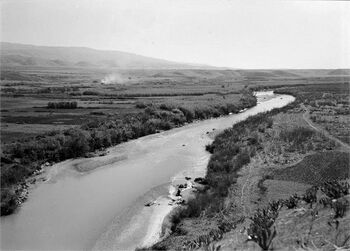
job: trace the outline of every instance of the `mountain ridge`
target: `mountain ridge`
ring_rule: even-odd
[[[1,65],[8,66],[55,66],[59,67],[64,66],[87,68],[85,67],[112,68],[121,68],[136,69],[140,68],[151,69],[171,69],[175,68],[180,69],[218,69],[221,67],[215,67],[206,65],[175,62],[167,60],[144,56],[133,53],[114,50],[101,50],[85,47],[44,46],[5,42],[1,42]]]

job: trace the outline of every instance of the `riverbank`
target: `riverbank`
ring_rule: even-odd
[[[230,186],[238,181],[238,173],[243,166],[247,165],[259,150],[261,144],[259,141],[257,127],[260,131],[264,131],[272,126],[270,118],[265,114],[259,114],[233,125],[233,127],[224,131],[217,136],[212,144],[206,149],[212,153],[207,169],[207,173],[203,181],[206,187],[203,191],[197,193],[196,197],[188,201],[185,205],[178,209],[170,215],[171,229],[171,234],[165,237],[158,243],[154,245],[151,249],[175,249],[181,247],[188,249],[195,248],[196,242],[200,242],[197,238],[202,238],[217,239],[232,228],[240,219],[239,217],[229,223],[224,218],[229,215],[222,214],[226,209],[225,199],[228,195]]]
[[[162,240],[166,241],[174,230],[179,220],[185,216],[195,216],[209,204],[218,202],[217,197],[225,196],[226,193],[225,188],[225,184],[218,186],[216,192],[211,191],[211,196],[203,196],[203,193],[213,188],[212,183],[215,182],[212,178],[207,178],[211,176],[209,168],[209,175],[207,172],[207,166],[203,166],[204,171],[202,176],[193,176],[183,177],[183,182],[185,177],[191,185],[184,183],[176,186],[175,190],[178,191],[178,195],[180,195],[180,202],[162,221],[162,234],[158,240]],[[264,115],[255,115],[253,118],[249,117],[247,122],[246,120],[233,125],[233,131],[247,124],[255,127],[257,122],[250,122],[256,117],[258,117],[259,123],[269,124],[269,121],[262,122]],[[258,103],[263,103],[275,98],[276,99],[282,99],[286,97],[277,97],[270,91],[258,93]],[[215,137],[220,137],[222,130],[214,130],[210,132],[207,132],[207,136],[211,138],[210,143],[214,140]],[[240,163],[235,167],[237,171],[240,169],[239,165],[244,165],[245,161],[245,153],[241,154],[238,154],[237,158]],[[154,248],[158,248],[157,244],[151,247],[148,242],[147,245],[143,245],[142,249],[146,247]],[[235,178],[233,177],[228,177],[227,181]],[[224,175],[230,176],[226,170]],[[207,150],[212,151],[212,147],[207,148]],[[208,168],[213,163],[209,162]],[[256,151],[256,148],[248,150]],[[183,192],[182,188],[185,188],[185,193]],[[164,217],[161,214],[159,218]],[[244,142],[242,146],[246,146]]]
[[[208,173],[206,177],[208,188],[206,192],[198,194],[196,198],[169,217],[171,224],[167,221],[166,226],[173,231],[150,249],[167,250],[206,248],[213,250],[232,250],[259,249],[264,243],[264,235],[258,230],[262,227],[254,224],[253,217],[257,218],[256,222],[264,218],[253,211],[264,208],[270,211],[272,200],[287,200],[280,205],[290,208],[288,202],[295,200],[292,194],[296,193],[301,207],[293,211],[294,217],[288,211],[286,216],[283,209],[276,225],[277,231],[276,242],[267,244],[279,249],[289,247],[293,248],[310,247],[315,243],[317,247],[328,246],[333,243],[339,247],[346,247],[348,241],[347,236],[342,234],[342,230],[337,230],[326,224],[330,222],[339,221],[342,229],[348,225],[349,219],[339,215],[335,209],[335,215],[328,210],[322,210],[322,216],[318,217],[319,204],[301,215],[306,219],[297,236],[287,234],[294,229],[299,216],[295,214],[303,209],[303,200],[310,202],[305,191],[313,185],[322,186],[324,181],[349,179],[348,167],[349,163],[348,153],[328,136],[311,127],[304,117],[302,108],[297,105],[301,102],[315,102],[315,97],[325,96],[324,88],[320,94],[313,90],[307,90],[297,97],[297,102],[290,106],[261,115],[261,114],[235,125],[217,136],[212,144],[206,148],[212,153],[208,167]],[[338,206],[348,212],[348,205],[341,197]],[[320,235],[329,239],[329,244],[320,239]],[[343,95],[343,92],[337,93],[331,88],[332,95]],[[273,228],[269,228],[266,233],[273,233]],[[237,156],[245,153],[247,157],[241,158]],[[306,218],[313,213],[313,218]],[[275,236],[269,235],[272,240]],[[247,242],[252,239],[256,242]],[[341,100],[337,96],[335,100]],[[330,110],[329,105],[325,109]],[[315,217],[318,223],[314,223]],[[331,207],[336,208],[336,204]]]

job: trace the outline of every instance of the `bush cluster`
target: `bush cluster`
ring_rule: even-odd
[[[76,109],[78,107],[78,103],[76,101],[68,102],[64,101],[66,102],[48,102],[47,107],[47,108],[52,109]]]
[[[332,199],[337,199],[349,194],[350,190],[350,186],[349,183],[345,182],[341,182],[336,180],[332,181],[328,181],[324,183],[321,187],[321,191],[325,193],[326,195]]]
[[[91,96],[98,96],[102,95],[102,94],[96,91],[86,90],[88,91],[84,91],[82,94],[82,95]]]

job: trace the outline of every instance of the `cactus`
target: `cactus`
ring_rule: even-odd
[[[278,216],[278,211],[280,208],[280,202],[271,202],[268,209],[258,210],[255,215],[251,218],[252,222],[248,230],[248,234],[251,240],[257,243],[264,250],[270,250],[272,242],[277,233],[274,224],[275,220]]]

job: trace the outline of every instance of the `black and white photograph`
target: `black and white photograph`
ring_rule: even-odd
[[[350,1],[304,0],[0,0],[0,185],[1,189],[0,250],[9,251],[143,251],[162,250],[237,251],[241,250],[340,251],[350,250]]]

